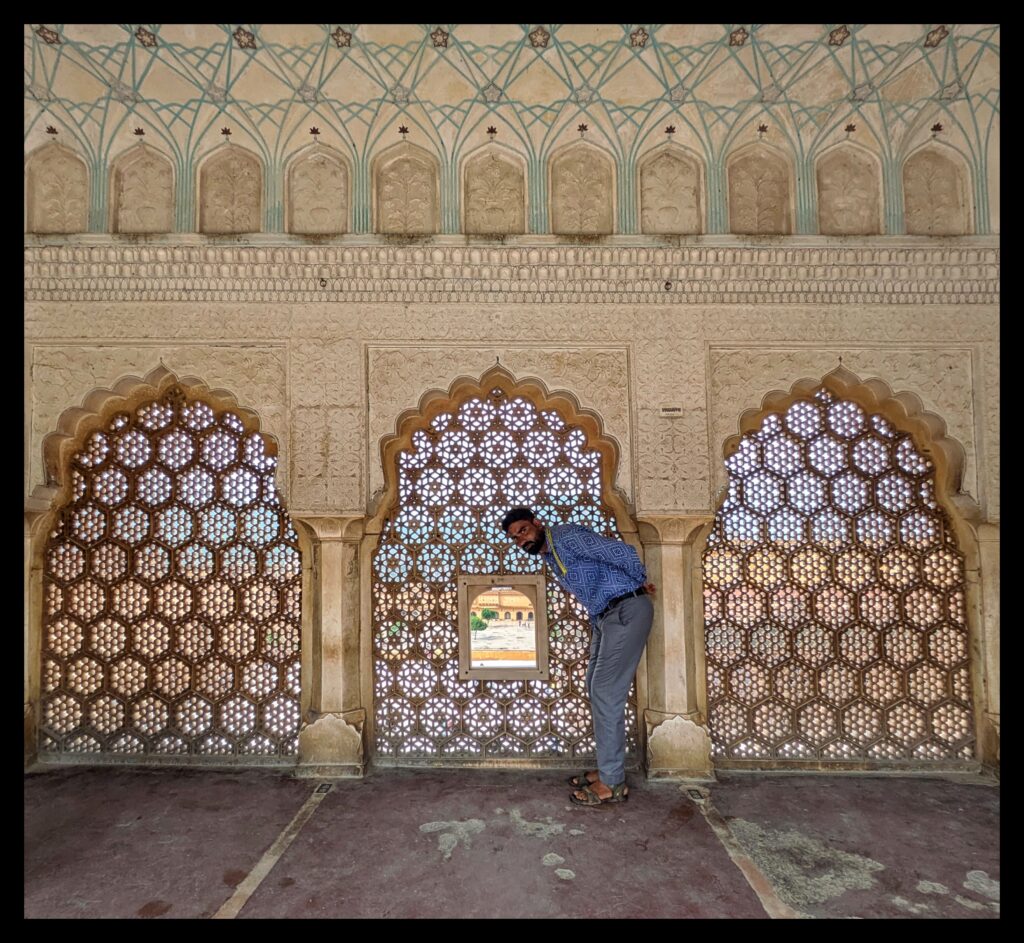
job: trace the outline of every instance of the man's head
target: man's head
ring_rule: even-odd
[[[510,510],[502,520],[502,526],[507,535],[515,542],[520,549],[532,554],[538,554],[544,546],[546,538],[543,524],[535,518],[533,511],[529,508],[523,507],[517,507]]]

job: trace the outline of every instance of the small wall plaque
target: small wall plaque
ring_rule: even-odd
[[[663,418],[681,418],[685,412],[681,406],[664,405],[660,407],[659,415]]]

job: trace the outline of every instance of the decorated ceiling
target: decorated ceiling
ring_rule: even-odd
[[[439,159],[443,188],[452,184],[466,155],[492,140],[519,153],[532,180],[541,180],[552,151],[580,136],[607,151],[623,174],[651,148],[670,140],[691,149],[707,166],[711,185],[725,156],[740,144],[760,140],[786,151],[798,167],[835,142],[850,139],[876,153],[886,174],[923,142],[935,138],[957,149],[970,169],[976,198],[993,185],[999,109],[999,28],[995,25],[654,25],[335,25],[96,25],[32,24],[25,26],[25,151],[57,139],[83,156],[98,187],[110,162],[140,138],[167,154],[182,177],[189,177],[202,155],[228,139],[258,154],[272,177],[279,176],[291,155],[314,140],[335,147],[351,161],[356,179],[367,176],[373,155],[403,139],[427,149]]]

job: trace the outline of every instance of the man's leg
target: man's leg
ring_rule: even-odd
[[[599,652],[588,667],[589,689],[593,715],[600,781],[610,787],[625,781],[625,723],[624,712],[629,690],[650,631],[653,615],[653,607],[649,598],[642,596],[626,600],[602,620]]]
[[[592,683],[593,675],[596,670],[601,641],[601,630],[599,625],[591,620],[591,638],[589,658],[585,678],[588,697],[592,698]]]

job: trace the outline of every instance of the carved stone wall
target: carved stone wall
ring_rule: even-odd
[[[347,232],[349,175],[343,159],[325,147],[319,146],[293,162],[289,170],[288,228],[290,232],[306,234],[337,234]]]
[[[791,203],[790,174],[784,158],[766,147],[755,145],[732,159],[728,166],[729,216],[731,232],[750,234],[789,234],[792,230],[791,220],[792,212]]]
[[[839,146],[823,156],[817,166],[819,228],[821,233],[831,235],[867,235],[880,233],[882,215],[880,177],[880,168],[870,156],[851,146]]]
[[[260,231],[262,175],[259,159],[235,145],[228,144],[205,162],[200,172],[200,231],[207,233],[243,233]]]
[[[613,176],[610,160],[594,147],[581,142],[566,149],[552,159],[550,176],[551,182],[551,232],[569,235],[604,234],[613,232]]]
[[[87,169],[83,161],[69,149],[52,141],[38,150],[29,158],[27,172],[28,231],[39,233],[72,233],[85,231],[88,227],[89,194]]]
[[[933,235],[962,235],[970,232],[970,216],[963,173],[957,161],[934,147],[928,147],[911,156],[906,162],[903,169],[906,229],[908,234]]]
[[[376,171],[377,232],[408,235],[437,232],[439,219],[437,170],[431,157],[420,149],[403,143],[378,159]]]
[[[469,233],[490,234],[525,233],[524,189],[525,189],[523,170],[509,159],[504,159],[492,149],[471,159],[466,166],[465,177],[465,231]]]
[[[674,150],[662,149],[660,153],[646,161],[641,167],[641,230],[645,233],[698,233],[702,232],[701,201],[701,174],[697,162]]]
[[[174,183],[173,170],[169,161],[150,147],[143,145],[133,149],[118,160],[114,166],[113,187],[114,217],[112,231],[120,233],[165,233],[174,230]]]

